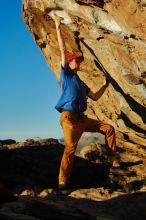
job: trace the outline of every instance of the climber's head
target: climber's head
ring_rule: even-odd
[[[74,54],[70,53],[68,54],[67,55],[67,60],[69,63],[70,68],[74,70],[78,70],[80,66],[80,63],[83,62],[84,59],[83,56],[78,56]]]

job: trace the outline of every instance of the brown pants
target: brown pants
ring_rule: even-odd
[[[116,149],[115,135],[115,131],[113,127],[114,126],[109,125],[97,120],[91,119],[84,115],[80,117],[71,112],[67,111],[63,111],[60,118],[60,123],[63,129],[64,135],[65,147],[63,156],[61,162],[59,176],[59,183],[63,183],[63,182],[67,184],[69,180],[70,175],[73,163],[74,156],[77,145],[78,142],[83,132],[99,132],[105,135],[105,140],[111,154],[114,154]]]

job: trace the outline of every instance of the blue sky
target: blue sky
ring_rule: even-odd
[[[1,62],[0,75],[0,140],[8,139],[11,138],[17,141],[22,141],[29,138],[60,138],[63,136],[59,121],[60,114],[56,111],[54,107],[60,95],[60,90],[56,79],[54,75],[50,70],[44,57],[39,48],[34,41],[31,34],[26,27],[23,21],[21,13],[21,0],[11,0],[7,1],[2,1],[0,9],[0,25],[1,29],[0,40],[0,58]]]

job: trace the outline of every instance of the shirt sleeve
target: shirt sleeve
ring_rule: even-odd
[[[67,63],[64,68],[61,64],[61,69],[64,73],[65,77],[68,73],[69,71],[69,65]]]
[[[63,67],[61,64],[61,73],[60,82],[58,83],[62,84],[62,81],[64,81],[66,77],[66,72],[67,66]]]

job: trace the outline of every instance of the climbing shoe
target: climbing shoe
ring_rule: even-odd
[[[120,164],[118,160],[116,158],[114,161],[113,159],[112,166],[113,167],[117,168],[120,167]]]
[[[108,160],[109,162],[112,166],[113,167],[117,168],[120,167],[120,163],[118,159],[117,160],[116,156],[109,156]]]
[[[59,195],[61,195],[64,196],[62,195],[66,196],[70,194],[73,190],[68,187],[64,182],[60,182],[62,183],[59,183],[58,187],[55,191],[54,189],[54,194]]]
[[[59,182],[58,189],[62,189],[66,188],[66,184],[63,182],[61,182],[60,184]]]

